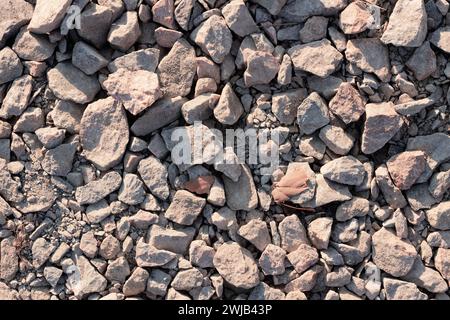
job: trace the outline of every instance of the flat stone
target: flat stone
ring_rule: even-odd
[[[14,80],[22,75],[23,67],[22,63],[16,53],[9,47],[6,47],[0,50],[0,85]]]
[[[414,283],[412,283],[395,279],[387,278],[383,278],[383,286],[386,292],[386,300],[427,300],[428,296],[420,291]]]
[[[361,149],[364,154],[371,154],[382,148],[387,142],[393,138],[403,125],[403,121],[400,115],[396,113],[392,102],[387,103],[371,104],[366,104],[366,119],[362,138]]]
[[[191,193],[187,191],[183,190],[178,190],[175,194],[172,200],[168,209],[166,210],[165,215],[166,218],[179,224],[186,225],[192,225],[196,219],[202,211],[206,201],[205,199],[198,197]]]
[[[33,88],[33,78],[30,76],[23,76],[13,81],[3,101],[0,111],[0,117],[7,119],[16,116],[20,116],[25,110],[28,107]]]
[[[317,186],[316,193],[313,199],[303,204],[304,207],[311,208],[315,208],[320,207],[333,202],[341,202],[349,200],[353,197],[352,196],[347,186],[341,185],[327,180],[320,174],[316,175]]]
[[[406,200],[403,195],[400,189],[396,187],[392,181],[387,168],[386,165],[382,165],[376,169],[375,173],[376,177],[375,177],[377,185],[381,191],[386,201],[391,207],[396,209],[405,207],[407,204]]]
[[[90,223],[96,223],[96,224],[100,223],[111,215],[112,212],[110,207],[106,200],[103,199],[93,204],[87,206],[86,210],[86,214]]]
[[[151,72],[155,72],[159,62],[160,50],[155,48],[148,48],[132,52],[117,58],[108,64],[108,68],[111,73],[115,72],[119,69],[126,69],[129,71],[134,71],[143,70]]]
[[[424,172],[426,163],[425,154],[421,151],[407,151],[398,154],[392,157],[388,160],[386,164],[389,171],[391,177],[395,185],[401,190],[409,190],[412,186],[422,174]]]
[[[312,42],[307,44],[294,46],[288,50],[288,53],[296,70],[305,71],[317,76],[324,78],[335,72],[343,59],[342,54],[334,48],[329,40],[323,38],[323,40]]]
[[[6,0],[1,2],[0,7],[0,48],[2,48],[7,40],[18,32],[20,28],[30,21],[33,13],[33,5],[22,0]]]
[[[103,85],[110,95],[123,104],[126,110],[128,110],[131,114],[136,115],[143,111],[152,105],[155,101],[159,99],[162,95],[157,74],[144,70],[131,71],[121,68],[108,76],[108,79],[103,82]]]
[[[14,279],[16,275],[19,270],[19,259],[16,248],[15,243],[15,238],[10,236],[9,238],[3,239],[0,243],[0,252],[1,256],[0,263],[0,279],[4,280],[4,281],[8,282]],[[1,201],[5,200],[0,200]]]
[[[61,129],[53,127],[47,127],[43,128],[37,129],[35,133],[39,140],[44,146],[47,149],[52,149],[60,145],[63,141],[65,137],[65,133],[66,133],[65,129]]]
[[[112,47],[122,51],[126,51],[131,48],[141,35],[138,19],[137,12],[127,11],[118,19],[112,24],[107,38]]]
[[[182,32],[169,29],[161,27],[160,27],[155,30],[155,36],[157,44],[162,47],[167,48],[172,48],[175,43],[179,39],[183,36]]]
[[[145,198],[145,194],[144,185],[137,175],[129,173],[124,175],[121,187],[120,187],[118,195],[118,199],[123,202],[129,205],[135,205],[139,204],[143,202]]]
[[[167,291],[167,289],[172,279],[172,277],[168,274],[164,272],[159,269],[153,269],[151,272],[150,276],[147,283],[147,292],[158,296],[165,296]]]
[[[167,199],[169,195],[169,188],[167,182],[168,173],[166,167],[156,158],[151,156],[147,158],[140,161],[138,167],[138,171],[140,176],[153,195],[163,200]]]
[[[33,267],[37,269],[38,269],[45,264],[44,263],[48,260],[50,256],[56,248],[54,245],[47,241],[43,238],[38,238],[33,242],[31,250],[32,251],[33,261]]]
[[[384,228],[383,228],[372,235],[373,253],[373,261],[382,270],[396,277],[404,276],[409,273],[413,266],[417,253],[414,247],[409,243],[399,238]]]
[[[30,32],[24,27],[20,31],[15,40],[14,44],[12,48],[21,59],[35,61],[43,61],[47,59],[52,56],[56,47],[56,44],[49,41],[47,36],[44,35],[34,34]]]
[[[51,32],[57,28],[61,23],[68,9],[72,2],[72,0],[56,0],[51,2],[43,0],[37,0],[34,10],[32,18],[28,26],[28,30],[34,33],[42,34]]]
[[[169,229],[165,229],[157,225],[153,225],[150,230],[150,239],[149,244],[160,250],[165,250],[180,254],[183,254],[187,252],[189,245],[192,241],[196,231],[195,229],[190,227],[184,228],[180,228],[176,230]]]
[[[395,105],[395,109],[399,114],[408,116],[417,114],[428,107],[436,103],[441,99],[443,91],[438,87],[435,92],[434,92],[429,96],[425,98],[417,100],[413,100],[400,103]]]
[[[339,87],[336,94],[330,102],[329,105],[329,109],[343,121],[347,124],[358,121],[365,112],[365,104],[363,99],[359,92],[348,82],[343,82]]]
[[[364,179],[365,171],[363,164],[357,159],[352,156],[344,156],[331,161],[322,166],[320,170],[324,177],[335,182],[347,185],[361,185]]]
[[[103,199],[111,193],[119,189],[122,181],[121,175],[114,171],[112,171],[105,174],[101,179],[95,180],[90,182],[84,186],[78,187],[76,191],[75,196],[77,200],[81,205],[88,204],[92,204],[97,202]]]
[[[312,134],[312,133],[328,124],[330,120],[329,119],[328,109],[326,103],[318,93],[313,92],[301,103],[297,110],[297,122],[301,130],[306,134]]]
[[[72,56],[72,64],[76,67],[83,71],[86,75],[92,75],[101,69],[107,66],[108,62],[96,49],[85,43],[80,41],[76,43],[73,49]]]
[[[116,101],[113,98],[109,97],[89,104],[84,113],[80,125],[80,139],[86,158],[101,170],[105,171],[117,165],[121,160],[124,154],[129,138],[128,124],[125,112],[120,103]]]
[[[351,219],[355,217],[363,217],[369,214],[370,210],[370,206],[369,201],[363,198],[353,197],[353,199],[342,203],[336,210],[336,221],[346,221]]]
[[[364,71],[370,73],[375,73],[381,81],[385,82],[389,81],[391,77],[390,70],[390,66],[389,53],[387,48],[378,38],[360,38],[347,41],[347,48],[345,54],[348,61],[355,64],[359,68]]]
[[[249,211],[256,208],[258,204],[258,197],[256,189],[250,169],[246,165],[242,165],[242,172],[237,182],[233,181],[224,175],[223,178],[227,202],[227,205],[233,210],[244,210]]]
[[[87,231],[89,232],[84,233],[81,238],[80,241],[80,249],[86,256],[90,258],[94,258],[97,254],[98,250],[97,241],[93,232],[91,231]]]
[[[110,281],[112,282],[114,281],[118,282],[122,284],[124,283],[126,279],[130,274],[131,273],[129,265],[125,257],[120,257],[115,260],[109,263],[107,269],[105,273],[105,277]]]
[[[233,90],[231,83],[227,83],[223,89],[218,102],[213,111],[215,118],[221,123],[227,125],[232,125],[236,123],[244,112],[244,109],[241,102]]]
[[[196,71],[196,64],[195,60],[196,56],[194,48],[184,39],[179,39],[174,45],[168,54],[163,58],[158,66],[157,70],[162,91],[165,97],[169,97],[186,96],[190,93],[193,81]]]
[[[243,248],[236,243],[231,242],[223,244],[218,248],[213,261],[215,267],[219,273],[224,279],[225,281],[234,287],[241,289],[249,289],[254,287],[259,284],[258,268],[256,263],[250,252],[247,249]]]
[[[95,96],[100,90],[100,85],[96,77],[86,75],[81,71],[72,65],[71,63],[64,62],[59,64],[48,72],[47,75],[49,83],[49,87],[58,99],[67,100],[81,104],[88,103],[94,100]]]
[[[426,211],[426,216],[429,223],[432,227],[437,229],[440,230],[450,230],[450,201],[444,201],[435,206],[429,210]]]
[[[164,98],[157,101],[152,107],[148,109],[135,121],[131,127],[133,134],[137,136],[144,136],[157,130],[173,122],[181,117],[181,108],[183,104],[188,101],[185,98],[177,97],[175,98]]]
[[[203,276],[201,272],[197,269],[195,268],[191,268],[193,269],[183,270],[178,272],[174,278],[171,284],[172,288],[179,290],[189,291],[197,287],[200,287],[203,281]]]
[[[340,127],[331,125],[327,125],[320,130],[319,135],[320,138],[330,150],[339,155],[344,155],[348,154],[353,147],[354,143],[354,138]]]
[[[392,44],[396,46],[413,47],[420,47],[425,39],[427,34],[427,15],[424,2],[421,0],[398,0],[396,3],[392,13],[389,18],[389,23],[380,40],[386,44]]]
[[[263,282],[260,283],[260,284],[253,289],[248,298],[250,300],[285,300],[285,294],[282,290],[270,287],[270,286]]]
[[[142,241],[138,241],[136,248],[136,264],[140,267],[156,267],[164,265],[176,258],[176,254],[166,250],[161,250],[157,249],[151,245],[146,243]]]
[[[208,55],[217,63],[221,63],[224,61],[225,57],[230,51],[232,43],[232,35],[226,24],[225,20],[221,16],[213,15],[203,22],[191,33],[190,38],[202,49],[204,53]]]

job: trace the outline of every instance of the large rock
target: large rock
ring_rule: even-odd
[[[242,165],[242,171],[240,176],[237,182],[235,182],[229,178],[225,176],[223,176],[225,190],[227,202],[228,207],[229,207],[233,210],[242,210],[249,211],[256,208],[258,204],[258,197],[252,174],[250,170],[246,165]]]
[[[0,279],[4,280],[8,282],[14,279],[19,269],[19,260],[15,244],[15,237],[8,237],[10,238],[3,239],[0,243],[0,257],[1,255],[0,264]]]
[[[320,207],[333,202],[341,202],[349,200],[353,197],[352,196],[347,186],[346,186],[332,182],[324,178],[323,174],[317,174],[316,177],[317,187],[315,195],[313,199],[303,204],[303,207],[311,208],[315,208]]]
[[[105,99],[99,100],[89,105],[86,109],[81,120],[80,129],[80,139],[86,158],[93,163],[101,170],[106,170],[115,166],[120,162],[127,146],[129,138],[128,124],[125,112],[120,103],[110,97]]]
[[[401,117],[395,110],[392,101],[388,103],[370,104],[366,105],[366,119],[362,138],[361,149],[364,154],[372,154],[380,149],[399,131],[403,124],[403,121]]]
[[[111,7],[100,5],[90,2],[86,7],[81,13],[80,18],[80,27],[77,31],[78,35],[85,40],[92,44],[99,49],[106,44],[108,35],[111,25],[112,21],[116,19],[113,16],[113,10],[110,9]],[[109,6],[113,3],[108,3]],[[110,0],[103,0],[108,1]]]
[[[274,94],[272,97],[272,112],[282,124],[287,124],[289,125],[293,123],[297,116],[297,111],[298,107],[301,103],[306,97],[307,93],[306,89],[302,89],[290,90],[283,92]]]
[[[23,0],[5,0],[0,2],[0,48],[2,48],[7,40],[18,32],[21,27],[30,21],[33,13],[33,6],[29,3]]]
[[[380,269],[396,277],[405,276],[412,269],[417,253],[414,247],[409,243],[399,238],[383,227],[372,236],[373,254],[373,260]]]
[[[107,77],[109,78],[102,83],[109,95],[120,101],[131,114],[136,115],[153,105],[155,101],[162,97],[158,77],[155,73],[144,70],[131,71],[121,68]]]
[[[339,25],[342,30],[345,34],[356,34],[364,31],[368,29],[373,21],[374,20],[368,3],[361,1],[354,1],[349,4],[340,14],[339,21]]]
[[[108,65],[108,60],[103,57],[96,49],[85,43],[80,41],[75,44],[73,49],[72,56],[72,64],[81,70],[88,75],[92,75],[101,69]]]
[[[343,59],[342,54],[334,48],[329,40],[323,38],[323,40],[312,42],[307,44],[294,46],[287,51],[294,65],[295,69],[302,71],[306,71],[321,77],[326,77],[332,74],[338,67]]]
[[[392,44],[396,46],[413,47],[420,47],[425,39],[427,34],[427,13],[425,9],[425,5],[423,0],[398,0],[390,17],[388,25],[380,40],[386,44]]]
[[[252,0],[250,1],[258,4],[263,7],[271,14],[275,16],[278,15],[281,10],[285,4],[286,4],[287,0]]]
[[[363,164],[357,159],[352,156],[344,156],[331,161],[322,166],[320,170],[324,177],[335,182],[347,185],[353,185],[357,186],[361,185],[364,179],[365,175],[365,170]]]
[[[224,243],[218,248],[213,260],[214,266],[227,283],[238,289],[249,289],[254,287],[260,283],[257,264],[251,254],[247,249],[243,248],[236,243]]]
[[[163,91],[165,97],[169,97],[186,96],[190,93],[194,77],[196,73],[196,62],[195,60],[196,56],[194,48],[184,39],[179,39],[173,46],[169,53],[162,59],[157,70],[159,77],[162,93]]]
[[[430,45],[430,41],[425,41],[423,45],[416,49],[414,53],[406,63],[406,66],[414,72],[416,79],[420,81],[424,80],[430,76],[435,72],[437,67],[436,56]]]
[[[14,44],[12,48],[17,54],[21,59],[35,61],[43,61],[51,57],[56,47],[56,43],[51,43],[46,35],[34,34],[30,32],[24,27],[20,31],[15,40]]]
[[[385,82],[389,81],[391,77],[390,70],[390,65],[389,52],[386,46],[377,38],[360,38],[347,41],[347,48],[345,53],[347,60],[366,72],[373,73],[379,77],[381,81]]]
[[[48,33],[56,29],[61,23],[68,9],[72,2],[72,0],[56,0],[52,1],[42,0],[37,0],[34,10],[32,18],[28,26],[28,30],[34,33],[38,33],[43,34]]]
[[[61,62],[47,73],[49,87],[58,99],[67,100],[81,104],[88,103],[94,100],[95,96],[100,90],[100,85],[96,77],[87,75],[70,63],[66,62]]]
[[[198,197],[191,193],[187,191],[183,190],[178,190],[175,194],[172,200],[168,209],[166,210],[165,215],[166,218],[179,224],[186,225],[192,225],[201,212],[203,208],[206,203],[205,199]]]
[[[245,84],[248,87],[267,84],[271,82],[276,76],[279,70],[280,66],[278,60],[270,53],[262,51],[252,51],[247,58],[247,68],[244,74],[244,78]]]
[[[239,36],[242,37],[258,31],[258,27],[252,17],[245,4],[243,0],[234,0],[225,5],[222,9],[222,13],[229,28]]]
[[[161,250],[165,250],[180,254],[184,254],[187,252],[189,245],[192,241],[194,236],[196,233],[196,229],[190,227],[186,228],[177,228],[176,230],[170,229],[165,229],[157,225],[153,225],[149,232],[149,244],[156,248]]]
[[[409,281],[426,290],[433,293],[442,293],[447,291],[449,287],[447,283],[443,278],[439,272],[429,267],[426,267],[422,261],[422,259],[418,256],[415,260],[413,267],[408,274],[403,277],[403,280]]]
[[[133,11],[127,11],[117,20],[113,23],[110,30],[107,38],[112,47],[119,50],[123,51],[127,51],[137,40],[141,34],[137,13]]]
[[[450,201],[445,201],[435,206],[431,209],[426,211],[426,216],[429,223],[432,227],[437,229],[440,230],[450,230]]]
[[[217,63],[221,63],[224,61],[225,57],[230,51],[232,43],[232,35],[226,24],[225,20],[221,17],[217,15],[213,15],[202,23],[191,33],[190,38],[202,49],[204,53],[208,55]]]
[[[20,116],[26,109],[28,107],[33,87],[33,77],[26,75],[28,76],[23,76],[13,81],[3,101],[0,111],[0,117],[3,118],[8,119],[14,116]]]

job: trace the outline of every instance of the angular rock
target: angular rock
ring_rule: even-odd
[[[341,185],[327,180],[320,174],[316,175],[317,186],[316,193],[313,199],[303,204],[303,207],[310,208],[315,208],[320,207],[333,202],[340,202],[350,200],[352,196],[347,186]]]
[[[343,55],[332,46],[329,40],[325,39],[319,41],[313,42],[307,44],[294,46],[288,50],[288,53],[296,70],[305,71],[317,76],[324,78],[332,74],[338,67],[343,59]]]
[[[365,174],[365,170],[363,164],[357,159],[352,156],[344,156],[331,161],[322,166],[320,170],[324,177],[335,182],[347,185],[355,185],[357,186],[362,184]]]
[[[244,74],[244,81],[246,86],[249,87],[257,85],[261,85],[270,83],[276,76],[279,70],[280,66],[278,60],[271,54],[267,52],[259,51],[254,51],[249,54],[247,60],[247,68]]]
[[[308,225],[308,234],[312,244],[315,248],[319,250],[328,248],[329,241],[333,222],[333,219],[329,217],[322,217],[314,220]]]
[[[6,47],[0,50],[0,85],[14,80],[22,75],[23,66],[19,58],[13,50],[12,51],[10,47]]]
[[[118,197],[119,200],[129,205],[135,205],[139,204],[143,202],[145,198],[145,194],[144,185],[137,175],[129,173],[124,175],[122,185],[119,190]]]
[[[47,241],[43,238],[38,238],[38,239],[34,241],[31,249],[33,258],[33,267],[37,269],[38,269],[45,264],[44,263],[48,260],[50,256],[56,248],[54,245]]]
[[[258,27],[252,17],[245,4],[243,0],[233,0],[223,7],[221,11],[228,26],[231,30],[241,37],[245,37],[245,36],[258,31]]]
[[[442,275],[445,279],[450,280],[450,250],[448,249],[439,248],[437,251],[436,255],[434,260],[436,268]]]
[[[51,1],[41,0],[37,0],[34,10],[32,18],[28,26],[28,30],[34,33],[42,34],[51,32],[58,27],[61,23],[68,9],[72,2],[72,0],[57,0]]]
[[[249,289],[254,287],[260,283],[257,265],[250,252],[246,249],[241,247],[236,243],[225,243],[218,248],[213,260],[214,266],[225,281],[234,287],[241,289]]]
[[[121,175],[114,171],[112,171],[105,174],[101,179],[92,181],[84,186],[78,187],[76,191],[75,196],[77,200],[81,205],[88,204],[92,204],[97,202],[103,199],[111,193],[119,189],[122,181]]]
[[[103,82],[103,85],[108,92],[109,95],[120,101],[131,114],[136,115],[149,107],[162,96],[159,83],[158,77],[155,73],[142,70],[134,71],[130,71],[126,69],[118,69],[117,71],[109,75],[107,80]]]
[[[331,16],[336,14],[340,11],[345,8],[347,4],[347,0],[319,0],[315,1],[303,0],[298,0],[294,1],[290,1],[281,9],[280,16],[288,22],[302,22],[311,16]]]
[[[414,53],[406,63],[406,66],[414,72],[416,79],[420,81],[424,80],[430,76],[435,72],[437,67],[436,56],[433,50],[431,49],[430,42],[426,41],[420,47],[416,49]]]
[[[118,57],[108,64],[109,71],[113,73],[122,68],[130,71],[134,71],[143,70],[151,72],[155,72],[159,62],[160,50],[155,48],[149,48],[132,52],[122,56]]]
[[[428,296],[424,293],[420,292],[416,285],[412,283],[390,278],[383,278],[383,286],[386,292],[386,300],[427,300]]]
[[[202,198],[198,197],[191,193],[187,191],[183,190],[178,190],[175,194],[172,200],[168,209],[166,210],[165,215],[166,218],[179,224],[186,225],[192,225],[201,212],[206,202],[206,200]]]
[[[43,160],[42,159],[41,165],[45,172],[51,175],[65,177],[72,169],[72,165],[73,161],[76,151],[76,145],[72,144],[63,144],[53,149],[47,151]]]
[[[375,173],[376,177],[375,177],[377,185],[382,192],[385,199],[388,204],[393,208],[404,208],[407,204],[406,200],[403,195],[400,189],[395,186],[392,181],[389,175],[386,165],[382,165],[376,169]]]
[[[344,155],[348,154],[353,147],[354,143],[354,138],[340,127],[331,125],[327,125],[320,130],[319,135],[320,138],[330,150],[339,155]]]
[[[336,94],[330,102],[329,105],[329,109],[343,121],[347,124],[358,121],[365,112],[365,105],[364,101],[362,97],[359,93],[351,84],[347,82],[343,82],[339,87]]]
[[[54,125],[60,128],[64,129],[69,133],[78,133],[80,128],[80,124],[82,117],[84,109],[83,107],[72,102],[68,101],[58,100],[55,105],[55,107],[50,114],[53,121]]]
[[[396,46],[413,47],[420,47],[425,39],[427,34],[427,13],[426,13],[424,1],[420,0],[398,0],[396,3],[392,13],[389,18],[389,23],[380,40],[386,44],[392,44]]]
[[[99,49],[105,45],[107,41],[108,34],[112,23],[116,18],[113,11],[111,7],[112,3],[104,3],[109,6],[100,5],[104,2],[99,1],[99,5],[92,2],[89,3],[84,10],[80,13],[80,28],[76,30],[79,36]],[[119,14],[121,13],[119,10]],[[103,0],[108,1],[110,0]]]
[[[433,293],[440,293],[448,291],[448,285],[446,281],[442,278],[441,274],[437,271],[424,265],[420,257],[416,257],[413,267],[409,273],[403,277],[403,280],[409,281],[426,290]]]
[[[80,139],[86,158],[100,169],[104,171],[117,165],[121,160],[129,140],[129,135],[128,124],[125,112],[120,103],[116,101],[113,98],[109,97],[90,104],[84,112],[80,125]]]
[[[370,210],[370,206],[369,201],[363,198],[353,197],[353,199],[345,202],[340,205],[336,210],[336,221],[346,221],[351,219],[355,217],[363,217],[369,214]]]
[[[373,254],[373,261],[380,269],[396,277],[405,276],[412,269],[417,253],[414,247],[409,243],[402,240],[383,227],[372,236]]]
[[[152,6],[153,21],[162,25],[168,28],[175,29],[174,16],[174,1],[172,0],[159,0]]]
[[[240,176],[237,182],[233,181],[224,175],[223,178],[227,202],[227,205],[233,210],[242,210],[249,211],[256,208],[258,204],[258,197],[256,189],[250,169],[246,165],[242,165],[242,171]]]
[[[260,251],[264,251],[267,245],[271,243],[271,240],[267,225],[265,222],[257,219],[254,219],[245,225],[240,227],[238,231],[239,235],[251,243]]]
[[[89,260],[82,256],[78,256],[76,260],[76,265],[73,267],[69,267],[65,272],[68,276],[68,281],[69,285],[76,296],[80,299],[87,295],[91,293],[96,293],[101,292],[106,289],[107,285],[107,281],[95,268],[89,261]]]
[[[403,124],[403,121],[400,115],[396,113],[392,102],[387,103],[373,104],[366,104],[366,119],[362,138],[361,149],[364,154],[372,154],[380,149],[399,131]]]
[[[153,225],[150,230],[150,239],[149,244],[160,250],[165,250],[180,254],[184,254],[188,249],[190,243],[191,243],[196,231],[194,228],[182,228],[175,230],[165,229],[157,225]]]
[[[0,253],[1,257],[0,262],[0,279],[4,280],[4,281],[8,282],[14,279],[16,275],[19,270],[19,259],[16,248],[15,243],[15,237],[8,237],[10,238],[3,239],[0,243]]]
[[[212,114],[214,109],[220,98],[220,96],[214,93],[206,93],[198,96],[191,100],[190,100],[183,104],[181,111],[183,117],[188,124],[193,124],[197,121],[202,121],[206,120],[210,118]]]
[[[156,267],[164,265],[168,263],[173,260],[176,256],[176,254],[166,250],[160,250],[142,241],[138,241],[136,248],[136,264],[140,267]]]
[[[47,72],[49,87],[58,99],[67,100],[81,104],[88,103],[94,100],[96,95],[100,90],[100,86],[96,77],[85,75],[83,72],[76,68],[71,63],[63,62]]]
[[[310,243],[308,239],[306,230],[297,215],[294,214],[287,217],[282,220],[279,224],[278,229],[280,234],[281,240],[281,246],[285,251],[290,252],[294,251],[302,244],[310,245]]]
[[[318,262],[319,256],[316,249],[308,245],[304,244],[300,244],[298,248],[294,251],[290,252],[287,256],[288,259],[293,266],[296,272],[300,274],[302,273]]]
[[[30,76],[23,76],[15,80],[14,80],[3,101],[0,111],[0,117],[7,119],[13,116],[20,116],[25,110],[28,107],[33,88],[33,78]]]
[[[101,69],[107,66],[108,62],[97,50],[85,43],[81,41],[76,43],[73,49],[72,56],[72,64],[76,67],[83,71],[86,75],[92,75]]]
[[[356,34],[362,32],[366,30],[370,27],[373,20],[373,17],[368,3],[361,1],[354,1],[349,4],[340,14],[339,25],[342,31],[346,34]]]
[[[432,227],[437,229],[440,230],[450,230],[450,201],[444,201],[435,206],[429,210],[426,211],[426,216],[429,223]]]
[[[201,268],[209,268],[213,267],[213,258],[215,254],[215,250],[207,245],[203,240],[195,240],[191,242],[189,249],[189,259],[192,264]]]
[[[31,20],[33,12],[33,5],[23,0],[7,0],[0,2],[0,48],[2,48],[7,40],[18,32],[20,28]]]
[[[156,158],[151,156],[147,158],[140,161],[137,169],[141,177],[145,184],[153,194],[162,200],[166,200],[169,195],[169,188],[167,183],[167,179],[168,175],[166,167]]]
[[[393,181],[396,186],[401,190],[409,190],[412,186],[422,174],[424,172],[426,163],[425,154],[421,151],[407,151],[398,154],[392,157],[388,160],[386,164]]]
[[[376,74],[381,81],[385,82],[389,81],[391,77],[390,70],[390,66],[389,53],[387,48],[378,38],[360,38],[347,41],[347,48],[345,54],[348,61],[355,64],[359,68],[366,72]]]
[[[439,172],[433,175],[430,181],[429,188],[430,193],[431,193],[434,198],[438,199],[443,196],[446,191],[450,189],[450,170],[448,170],[443,172]]]
[[[47,36],[43,35],[34,34],[30,32],[24,27],[20,31],[15,40],[14,44],[12,48],[21,59],[35,61],[43,61],[47,59],[52,56],[56,47],[56,44],[49,41]]]
[[[241,102],[237,96],[234,92],[232,87],[230,83],[227,83],[223,89],[218,102],[213,111],[215,118],[221,123],[227,125],[232,125],[236,123],[244,112],[244,109]]]
[[[174,45],[168,54],[163,58],[158,66],[157,71],[159,78],[162,91],[165,97],[175,97],[179,96],[183,97],[188,95],[190,93],[196,70],[195,56],[196,57],[194,48],[184,39],[179,39]]]
[[[329,123],[329,118],[328,109],[326,103],[318,93],[313,92],[298,106],[297,113],[297,122],[301,130],[306,134],[311,134],[317,130],[323,127]]]
[[[268,244],[265,249],[262,253],[258,261],[260,266],[262,270],[265,275],[282,275],[285,271],[285,262],[286,252],[281,248],[272,244]]]
[[[190,38],[202,49],[204,53],[208,55],[217,63],[221,63],[224,61],[225,57],[230,51],[232,43],[232,35],[226,24],[225,20],[221,17],[217,15],[213,15],[203,22],[191,33]]]
[[[282,124],[287,124],[289,125],[293,123],[297,116],[297,111],[298,107],[307,96],[307,91],[304,89],[298,89],[294,90],[289,90],[281,93],[277,93],[272,96],[272,112]]]
[[[197,269],[195,268],[191,268],[193,269],[183,270],[178,272],[174,278],[171,284],[172,288],[176,290],[180,290],[187,291],[191,290],[197,287],[200,287],[203,281],[203,276],[201,272]]]
[[[149,274],[145,269],[138,267],[133,272],[129,278],[128,278],[123,287],[123,292],[125,296],[135,296],[145,291]]]
[[[123,51],[127,51],[137,40],[141,34],[137,14],[137,12],[127,11],[117,20],[113,23],[110,30],[107,38],[112,47],[119,50]]]
[[[303,43],[309,43],[315,41],[321,40],[326,37],[327,31],[328,22],[328,18],[320,16],[313,16],[308,19],[300,31],[299,35],[300,39]]]

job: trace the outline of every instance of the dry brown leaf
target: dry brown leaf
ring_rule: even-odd
[[[209,192],[215,180],[216,179],[212,176],[201,176],[189,181],[184,184],[184,188],[189,191],[200,195],[203,194],[209,194]]]
[[[308,188],[307,183],[308,179],[308,175],[304,171],[300,170],[296,170],[289,173],[289,175],[285,175],[279,182],[274,184],[274,188],[272,191],[272,195],[276,203],[282,203],[288,201],[292,197],[297,195],[303,192]]]

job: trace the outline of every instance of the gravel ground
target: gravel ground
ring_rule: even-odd
[[[450,262],[450,131],[448,103],[450,96],[450,22],[449,3],[445,0],[350,1],[341,0],[1,0],[0,5],[0,299],[30,300],[121,299],[210,300],[401,300],[449,300]],[[269,133],[272,138],[243,150],[245,154],[257,153],[278,158],[275,168],[262,160],[243,162],[234,146],[215,148],[218,137],[231,129],[253,130],[259,137]],[[172,135],[183,132],[202,157],[188,163],[178,163],[179,151]],[[221,154],[227,161],[216,161]]]

